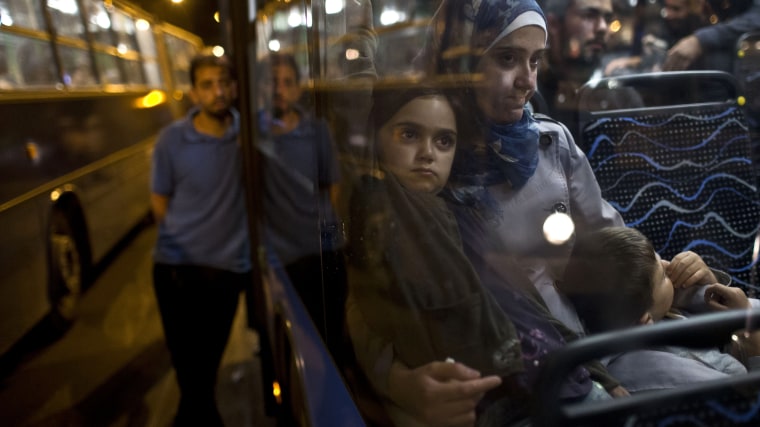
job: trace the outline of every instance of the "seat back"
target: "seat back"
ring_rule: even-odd
[[[694,348],[717,347],[725,343],[734,331],[744,328],[755,330],[760,320],[760,309],[732,310],[697,316],[686,320],[660,322],[653,325],[595,335],[571,343],[547,358],[537,381],[536,406],[533,410],[533,427],[561,426],[565,427],[586,426],[628,427],[647,426],[760,426],[760,371],[682,386],[674,389],[643,392],[629,397],[596,402],[564,405],[558,403],[563,380],[577,365],[609,355],[664,345],[672,345]]]
[[[691,250],[701,255],[709,265],[729,273],[737,284],[754,296],[755,242],[760,223],[760,208],[752,162],[750,137],[746,117],[738,105],[735,80],[730,74],[719,72],[678,72],[627,76],[607,79],[582,87],[579,94],[580,134],[578,144],[584,150],[595,173],[605,199],[621,213],[627,225],[638,229],[650,239],[663,259],[670,259],[679,252]],[[605,97],[620,91],[636,91],[638,105],[616,110],[605,110]]]

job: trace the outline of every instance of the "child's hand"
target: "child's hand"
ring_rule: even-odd
[[[730,287],[720,284],[714,284],[706,287],[704,298],[707,305],[712,309],[718,311],[733,309],[744,309],[751,308],[751,305],[745,293],[742,289],[735,287]]]
[[[672,282],[675,288],[685,288],[697,285],[705,285],[717,283],[717,279],[701,257],[692,251],[688,251],[677,254],[669,263],[665,263],[665,271]]]

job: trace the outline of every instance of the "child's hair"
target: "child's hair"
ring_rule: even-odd
[[[557,283],[558,289],[570,299],[586,329],[590,333],[602,332],[635,325],[645,312],[653,306],[654,276],[656,265],[656,253],[650,241],[636,229],[625,227],[608,227],[582,234],[578,236],[565,271],[564,280]]]
[[[459,125],[459,113],[456,101],[453,96],[453,91],[442,87],[432,82],[423,81],[406,87],[402,87],[374,88],[372,96],[373,105],[370,114],[370,124],[375,133],[384,125],[406,104],[417,98],[424,97],[441,96],[445,98],[452,109],[457,119],[457,125]]]

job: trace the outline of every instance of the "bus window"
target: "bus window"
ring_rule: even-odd
[[[7,26],[17,26],[35,30],[45,30],[45,22],[43,18],[42,11],[39,7],[37,0],[0,0],[0,25]]]
[[[110,30],[112,23],[111,17],[107,11],[103,2],[99,0],[84,0],[83,4],[86,11],[87,23],[87,28],[92,37],[93,42],[107,46],[113,45],[113,39]]]
[[[135,24],[136,28],[136,39],[142,60],[142,64],[147,84],[153,87],[157,87],[161,86],[163,81],[158,61],[158,54],[154,35],[151,23],[145,19],[138,19]]]
[[[113,33],[115,33],[117,42],[116,46],[119,53],[124,53],[127,51],[138,51],[137,41],[135,34],[135,27],[134,20],[120,11],[114,10],[111,15]]]
[[[48,41],[9,36],[9,41],[18,43],[15,57],[18,63],[22,79],[22,84],[27,87],[54,86],[60,82],[55,67],[51,64],[55,64],[50,45]]]
[[[123,59],[122,63],[125,69],[127,82],[131,84],[145,84],[145,80],[142,67],[140,61],[135,60]]]
[[[183,90],[189,90],[190,86],[189,75],[189,67],[191,59],[197,52],[192,44],[172,34],[166,33],[164,37],[168,57],[172,58],[171,71],[175,88]]]
[[[97,51],[95,54],[96,64],[103,84],[120,84],[124,83],[118,63],[119,59],[116,57],[107,53]]]
[[[63,80],[66,85],[75,88],[80,88],[94,86],[98,84],[97,80],[94,75],[89,53],[88,51],[79,48],[67,46],[60,44],[58,49],[63,69]]]
[[[58,36],[66,36],[86,40],[84,27],[82,21],[79,11],[78,5],[76,0],[47,0],[47,4],[52,20],[52,22]]]

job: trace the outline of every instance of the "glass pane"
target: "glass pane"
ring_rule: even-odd
[[[12,35],[0,32],[0,79],[4,88],[21,88],[35,86],[52,86],[60,82],[59,81],[49,42]]]
[[[137,41],[135,37],[136,32],[135,28],[134,19],[119,11],[114,11],[112,14],[112,21],[113,29],[116,34],[117,42],[117,47],[120,52],[133,51],[137,51]]]
[[[113,41],[110,29],[112,24],[110,15],[108,13],[102,0],[83,0],[84,7],[87,12],[87,27],[95,42],[109,46],[113,46]]]
[[[166,33],[165,40],[168,56],[173,59],[170,64],[172,69],[172,74],[175,86],[175,90],[189,91],[190,87],[189,71],[191,59],[197,54],[197,50],[194,45],[187,41]]]
[[[135,24],[136,30],[136,37],[144,69],[148,84],[155,87],[159,87],[163,85],[163,80],[158,62],[158,57],[156,45],[156,40],[151,25],[148,21],[142,19],[138,19]]]
[[[38,0],[0,0],[0,25],[10,26],[13,25],[42,31],[46,30],[45,24],[39,4]]]
[[[686,251],[698,251],[704,263],[728,272],[730,282],[752,298],[758,291],[752,254],[760,226],[757,171],[758,129],[748,125],[744,101],[731,75],[713,72],[731,71],[738,34],[719,48],[707,49],[689,64],[668,64],[668,52],[696,30],[704,31],[731,17],[725,10],[706,16],[701,2],[584,0],[535,2],[524,0],[327,0],[319,1],[265,1],[257,11],[255,61],[256,142],[262,160],[263,244],[282,265],[337,363],[351,363],[352,355],[376,393],[392,399],[405,397],[385,395],[392,369],[417,368],[452,359],[485,374],[502,376],[526,389],[515,401],[530,395],[548,355],[562,350],[569,339],[596,332],[594,310],[608,305],[584,306],[583,284],[594,282],[596,268],[613,265],[575,251],[594,243],[584,239],[610,227],[643,233],[662,259],[671,259]],[[587,399],[611,374],[579,367],[565,380],[573,401]],[[621,268],[613,280],[593,284],[614,295],[618,285],[631,279]],[[342,333],[340,315],[345,315],[354,355],[334,339]],[[639,306],[624,326],[650,322],[643,315],[658,308]],[[644,265],[665,275],[653,249],[649,250]],[[647,273],[639,285],[649,297],[652,292],[652,275]],[[607,318],[629,308],[630,301],[619,301]],[[724,353],[720,358],[736,365],[740,360]],[[494,403],[487,394],[482,406]],[[425,414],[428,407],[407,416]]]
[[[96,79],[93,73],[93,69],[88,51],[77,48],[59,45],[59,52],[63,68],[63,76],[64,83],[74,88],[82,88],[94,86],[98,84]]]
[[[78,38],[86,40],[83,23],[81,18],[76,0],[47,0],[48,9],[51,15],[52,21],[58,35]]]
[[[127,82],[133,84],[145,84],[145,79],[143,75],[143,71],[141,67],[141,63],[139,61],[122,59],[125,69],[127,76]]]
[[[102,84],[121,84],[125,83],[118,65],[119,58],[102,52],[96,52],[95,56],[97,68],[99,72]]]

